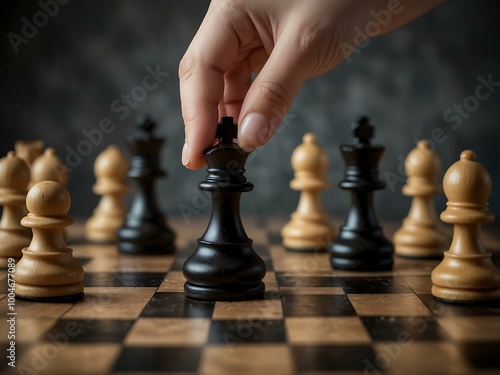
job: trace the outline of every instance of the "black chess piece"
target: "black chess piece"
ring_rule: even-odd
[[[137,127],[135,133],[127,137],[127,145],[131,154],[131,167],[128,174],[134,188],[134,195],[130,210],[126,217],[125,222],[118,232],[118,248],[121,253],[144,255],[151,254],[164,254],[174,252],[175,232],[166,224],[166,219],[158,209],[155,197],[154,186],[155,179],[167,175],[159,166],[159,153],[165,139],[154,136],[153,131],[155,124],[146,115],[140,115],[137,120]]]
[[[247,237],[241,221],[239,205],[241,193],[253,190],[253,185],[243,176],[245,163],[249,154],[243,151],[233,140],[237,135],[237,127],[233,122],[233,117],[223,117],[217,129],[216,138],[221,138],[220,143],[204,152],[208,174],[205,181],[199,183],[199,188],[204,191],[208,191],[212,196],[212,214],[206,231],[198,241],[197,250],[184,262],[183,273],[187,280],[184,287],[186,295],[192,298],[204,300],[244,300],[262,298],[265,287],[262,280],[266,272],[265,262],[252,249],[252,240]]]
[[[337,238],[329,245],[328,250],[331,256],[330,260],[333,268],[361,271],[370,271],[387,270],[392,269],[394,248],[392,242],[385,237],[376,217],[373,205],[373,190],[383,189],[385,185],[379,178],[378,163],[384,151],[384,147],[371,145],[370,140],[374,135],[374,128],[369,123],[368,118],[362,117],[357,123],[353,125],[354,133],[353,145],[342,145],[340,149],[346,166],[344,179],[339,185],[342,189],[351,190],[351,206],[345,224],[341,227]]]

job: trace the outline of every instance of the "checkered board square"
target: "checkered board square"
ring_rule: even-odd
[[[435,300],[431,294],[430,274],[439,261],[396,259],[394,269],[388,272],[366,273],[331,270],[326,252],[308,253],[287,252],[281,244],[279,232],[285,220],[266,218],[251,218],[245,221],[246,230],[253,239],[255,249],[267,264],[266,291],[262,300],[234,302],[203,302],[186,298],[183,291],[182,264],[196,246],[195,240],[203,231],[206,217],[187,224],[173,220],[172,225],[178,232],[178,250],[175,256],[128,256],[119,254],[115,246],[89,244],[78,240],[82,226],[71,227],[68,243],[85,272],[85,298],[77,303],[48,304],[16,300],[16,368],[10,368],[5,354],[0,362],[2,373],[17,374],[300,374],[500,374],[500,306],[498,302],[464,305],[452,305]],[[6,271],[0,273],[0,305],[3,315],[7,312]],[[2,353],[8,353],[7,321],[2,318],[0,344]],[[498,249],[498,243],[486,237],[484,243]],[[499,265],[499,254],[495,252],[494,261]]]

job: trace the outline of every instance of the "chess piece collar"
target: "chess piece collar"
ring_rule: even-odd
[[[233,141],[237,138],[237,126],[233,121],[233,117],[222,117],[217,129],[216,136],[220,141],[218,144],[208,149],[204,152],[204,156],[207,163],[207,170],[208,174],[203,184],[210,190],[213,188],[230,190],[237,185],[245,191],[249,191],[253,189],[253,185],[249,183],[244,175],[245,169],[244,167],[249,154],[241,149],[238,144]],[[211,188],[210,184],[215,184]]]

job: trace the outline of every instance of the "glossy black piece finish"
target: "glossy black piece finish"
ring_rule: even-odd
[[[187,280],[184,287],[186,295],[192,298],[206,300],[243,300],[261,298],[264,292],[264,285],[262,280],[266,272],[266,267],[264,262],[252,248],[252,241],[246,234],[241,221],[239,206],[241,193],[251,191],[254,186],[243,176],[245,163],[249,154],[241,150],[239,146],[233,141],[237,134],[237,127],[233,122],[233,117],[223,117],[218,127],[216,137],[221,139],[220,143],[204,152],[207,163],[207,179],[198,185],[201,190],[209,192],[212,196],[212,212],[209,224],[204,234],[198,241],[197,250],[184,262],[183,273]]]
[[[354,139],[352,145],[343,145],[340,149],[346,166],[344,180],[338,185],[343,189],[351,191],[351,206],[345,224],[341,227],[337,238],[329,245],[328,250],[331,256],[330,260],[333,268],[361,271],[371,271],[388,270],[392,268],[394,248],[392,242],[385,237],[375,215],[373,203],[373,190],[383,189],[385,185],[379,178],[378,164],[384,151],[384,147],[371,145],[370,140],[374,134],[374,130],[366,117],[362,117],[354,126]]]
[[[165,218],[158,209],[155,197],[154,186],[155,180],[167,174],[159,168],[159,155],[164,139],[153,136],[154,123],[144,115],[138,117],[136,132],[127,138],[127,145],[131,153],[131,166],[128,176],[134,187],[134,195],[132,204],[123,226],[118,233],[118,248],[121,253],[144,255],[153,254],[173,253],[175,249],[174,243],[175,235],[173,231],[166,223]]]

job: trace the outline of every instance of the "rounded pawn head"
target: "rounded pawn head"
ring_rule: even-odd
[[[452,201],[477,204],[481,205],[486,204],[492,188],[492,183],[490,174],[483,165],[476,161],[476,156],[474,152],[470,150],[466,150],[461,153],[460,160],[453,164],[446,173],[443,180],[444,191],[448,200]]]
[[[306,133],[303,138],[303,143],[298,146],[293,152],[291,161],[293,169],[296,173],[297,177],[301,175],[308,175],[325,181],[329,162],[328,156],[325,150],[317,143],[317,139],[315,135],[311,133]]]
[[[413,196],[419,195],[422,196],[435,195],[441,193],[441,187],[438,182],[441,169],[441,163],[440,158],[427,140],[420,140],[417,145],[407,156],[404,166],[407,177],[406,185],[402,188],[403,194]]]
[[[441,169],[441,162],[435,151],[427,140],[419,140],[416,146],[408,155],[405,161],[405,171],[408,177],[421,177],[433,182],[437,183]]]
[[[26,198],[26,204],[29,212],[34,215],[41,216],[59,216],[66,215],[69,210],[71,203],[71,198],[68,191],[64,187],[62,184],[54,181],[42,181],[42,182],[35,184],[29,191]]]
[[[13,151],[10,151],[5,158],[0,159],[0,188],[11,189],[25,193],[30,179],[30,171],[28,166],[21,158],[17,157]]]
[[[31,169],[31,180],[33,184],[39,182],[49,180],[58,182],[66,186],[68,179],[68,171],[66,167],[57,155],[53,148],[47,148],[44,153],[37,158],[34,162]]]
[[[98,155],[94,164],[94,172],[97,177],[109,177],[113,178],[122,179],[126,176],[129,166],[128,162],[126,158],[117,146],[111,145]]]
[[[476,156],[474,152],[470,150],[466,150],[461,153],[460,160],[454,163],[447,171],[443,180],[443,186],[445,194],[448,200],[447,205],[447,209],[440,215],[444,222],[492,222],[494,217],[488,210],[488,198],[491,192],[492,184],[491,177],[489,173],[483,165],[476,161]]]

